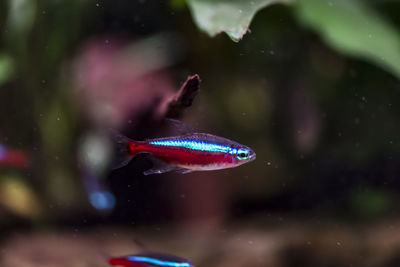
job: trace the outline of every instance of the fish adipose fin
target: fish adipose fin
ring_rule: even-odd
[[[190,134],[195,132],[194,128],[191,126],[179,120],[178,120],[167,118],[164,119],[165,124],[177,131],[180,134]]]
[[[112,168],[113,170],[126,166],[132,159],[135,155],[136,154],[131,152],[132,145],[135,141],[132,140],[116,131],[112,129],[110,129],[110,133],[114,141],[115,148],[114,155],[114,162]]]
[[[160,160],[152,156],[149,156],[150,161],[151,160],[153,164],[152,168],[143,172],[144,175],[160,174],[165,173],[172,172],[183,173],[181,174],[191,172],[191,170],[178,167],[174,165],[171,165]]]

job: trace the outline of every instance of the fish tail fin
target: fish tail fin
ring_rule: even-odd
[[[136,149],[139,142],[131,139],[112,129],[110,129],[111,135],[114,141],[115,150],[114,153],[114,163],[112,169],[117,169],[126,166],[132,159],[137,153],[138,155],[137,149]]]

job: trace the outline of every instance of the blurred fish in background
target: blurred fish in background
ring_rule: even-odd
[[[7,211],[6,214],[21,217],[36,219],[41,215],[41,204],[35,192],[31,189],[31,185],[22,176],[23,174],[27,174],[33,166],[32,165],[32,155],[26,151],[19,149],[10,148],[4,145],[0,144],[0,217],[3,212]]]
[[[114,266],[137,267],[155,267],[159,266],[176,267],[195,267],[190,261],[173,255],[158,253],[144,253],[142,254],[133,255],[121,257],[114,257],[109,259],[109,263]]]
[[[31,161],[29,156],[28,153],[22,150],[13,149],[9,148],[4,145],[0,144],[0,168],[5,168],[9,167],[14,168],[28,168],[30,165],[30,161]]]

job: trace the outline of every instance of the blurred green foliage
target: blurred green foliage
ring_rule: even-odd
[[[13,73],[13,69],[14,67],[12,58],[7,55],[0,55],[0,85],[6,82],[10,79]]]
[[[399,78],[400,78],[400,37],[399,32],[378,13],[371,8],[364,2],[356,0],[337,0],[333,1],[327,0],[318,1],[312,0],[299,0],[297,4],[297,13],[301,21],[306,25],[318,32],[327,43],[342,53],[364,59],[381,67]]]
[[[300,22],[319,33],[328,44],[342,53],[364,59],[390,72],[400,79],[400,37],[398,31],[379,14],[362,1],[354,0],[318,0],[274,1],[268,0],[246,1],[210,1],[188,0],[194,19],[198,27],[212,36],[224,31],[233,41],[239,41],[247,31],[250,23],[257,11],[271,4],[292,2],[292,7]]]
[[[72,53],[76,48],[76,43],[81,33],[82,12],[90,1],[75,0],[66,2],[18,0],[1,1],[0,8],[2,14],[0,24],[1,33],[0,46],[0,98],[8,103],[3,105],[0,117],[1,122],[0,131],[2,143],[11,147],[20,147],[32,156],[34,164],[26,178],[30,182],[22,183],[19,179],[16,185],[9,183],[3,183],[0,188],[11,202],[16,201],[15,205],[3,204],[18,215],[33,218],[39,216],[37,210],[45,211],[40,215],[47,214],[55,204],[48,205],[43,203],[56,203],[63,205],[68,202],[65,207],[73,206],[75,201],[79,205],[79,197],[74,196],[76,192],[80,192],[80,181],[75,178],[75,171],[71,171],[71,161],[75,164],[73,144],[76,140],[76,130],[75,126],[78,122],[75,116],[76,110],[67,79],[62,82],[61,75],[62,64]],[[7,172],[0,175],[6,181],[10,181],[15,175],[7,176]],[[34,201],[35,194],[39,194],[43,202]],[[51,218],[51,216],[45,216],[41,218]],[[14,194],[17,198],[13,199]]]
[[[392,207],[392,203],[395,201],[392,195],[386,191],[377,189],[370,186],[361,186],[355,189],[351,196],[350,200],[350,204],[352,208],[354,213],[364,219],[373,219],[378,218],[389,211]]]
[[[235,192],[232,203],[250,200],[262,211],[270,207],[286,211],[294,207],[299,210],[317,207],[330,210],[327,202],[343,201],[343,206],[334,206],[368,219],[386,214],[392,203],[400,200],[394,192],[399,192],[400,185],[396,178],[400,156],[399,124],[400,100],[398,80],[375,67],[388,71],[398,78],[400,73],[399,20],[396,16],[400,7],[396,1],[373,1],[363,2],[352,0],[298,0],[286,5],[272,5],[264,9],[265,5],[290,1],[213,1],[187,0],[188,10],[184,1],[174,0],[166,7],[155,1],[118,2],[118,4],[85,0],[57,1],[35,0],[0,1],[0,97],[3,101],[0,107],[0,143],[25,149],[35,157],[35,167],[28,171],[10,175],[6,170],[0,170],[0,206],[20,216],[31,218],[72,217],[88,207],[81,183],[76,156],[80,134],[92,127],[76,104],[79,95],[75,95],[69,70],[83,45],[94,36],[123,36],[130,41],[161,32],[175,32],[183,40],[185,53],[182,60],[172,68],[177,81],[184,80],[188,74],[199,73],[202,78],[202,92],[191,109],[187,113],[195,127],[236,140],[253,147],[257,153],[257,162],[219,174],[229,176],[229,183]],[[210,38],[197,34],[193,21],[211,36],[224,30],[235,40],[241,39],[253,17],[260,10],[252,23],[252,33],[237,44],[220,37]],[[117,178],[116,192],[126,187],[126,180]],[[359,184],[368,186],[368,191],[359,190]],[[374,171],[379,173],[372,178],[368,174]],[[139,192],[129,189],[132,196]],[[157,176],[156,184],[163,183]],[[363,59],[372,65],[354,59]],[[149,201],[147,193],[143,202]]]
[[[263,0],[243,1],[239,0],[227,1],[224,0],[220,1],[206,0],[208,1],[198,0],[187,0],[189,6],[192,12],[195,21],[199,28],[206,32],[211,36],[213,36],[224,31],[232,40],[237,42],[241,40],[248,30],[251,21],[257,11],[269,5],[276,3],[286,3],[291,1],[285,0]]]

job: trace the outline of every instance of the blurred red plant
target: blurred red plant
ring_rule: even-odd
[[[139,42],[139,44],[129,44],[119,39],[113,38],[106,39],[102,38],[98,38],[88,42],[84,47],[75,62],[74,75],[75,73],[78,98],[84,111],[92,122],[97,126],[120,127],[126,122],[148,110],[153,110],[162,100],[170,97],[173,93],[174,86],[171,78],[165,67],[170,64],[166,56],[159,53],[152,53],[158,55],[158,57],[145,57],[150,54],[152,49],[156,51],[157,47],[145,46]]]
[[[111,145],[104,131],[105,128],[114,128],[118,129],[129,128],[136,133],[140,132],[147,136],[150,134],[149,127],[159,126],[164,117],[179,117],[182,110],[186,107],[190,106],[199,89],[199,75],[190,76],[178,92],[174,90],[174,83],[166,67],[170,66],[174,61],[159,44],[168,45],[167,36],[160,35],[132,43],[115,38],[97,38],[88,42],[74,61],[73,73],[75,78],[77,98],[90,123],[86,136],[82,137],[78,157],[83,183],[88,194],[90,203],[98,210],[111,210],[115,203],[104,185],[100,182],[108,171]]]

